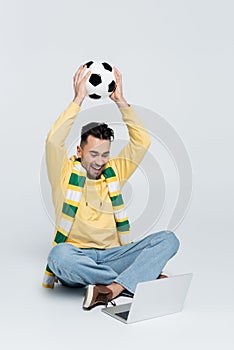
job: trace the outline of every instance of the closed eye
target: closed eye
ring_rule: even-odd
[[[94,157],[99,155],[99,153],[95,152],[90,152],[91,156]],[[108,157],[109,156],[109,152],[106,152],[102,154],[102,157]]]

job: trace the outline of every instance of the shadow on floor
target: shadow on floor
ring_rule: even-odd
[[[75,297],[81,299],[83,299],[86,291],[86,288],[84,287],[69,287],[65,286],[60,283],[56,283],[54,287],[55,288],[51,290],[51,292],[54,296],[55,297]]]

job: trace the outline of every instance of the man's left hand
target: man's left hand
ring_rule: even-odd
[[[129,106],[127,102],[123,96],[122,80],[122,76],[120,72],[118,71],[116,67],[113,67],[116,80],[116,87],[112,94],[109,97],[120,107],[125,107]]]

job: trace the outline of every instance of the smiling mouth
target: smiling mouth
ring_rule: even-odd
[[[92,169],[97,172],[101,170],[103,168],[101,167],[97,168],[92,166],[91,167]]]

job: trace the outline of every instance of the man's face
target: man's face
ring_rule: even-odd
[[[78,157],[80,157],[82,166],[87,170],[87,174],[88,178],[93,179],[98,179],[100,176],[106,163],[107,163],[109,159],[110,149],[110,140],[102,140],[94,137],[90,134],[87,139],[87,143],[83,147],[77,146]]]

